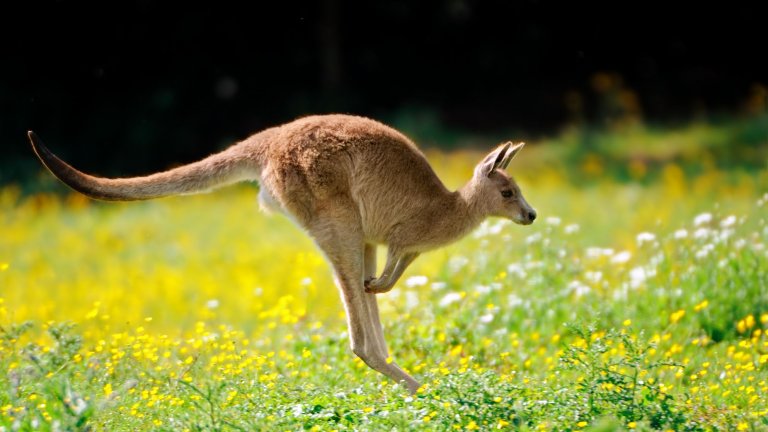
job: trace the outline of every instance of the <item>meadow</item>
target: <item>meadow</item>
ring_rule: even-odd
[[[69,192],[41,171],[40,178],[49,190],[30,194],[11,184],[0,188],[0,430],[270,430],[546,430],[768,430],[768,184],[766,117],[725,126],[697,124],[659,131],[639,126],[630,131],[589,134],[571,131],[527,146],[509,166],[529,202],[538,210],[539,220],[527,227],[492,218],[463,241],[418,257],[392,292],[378,296],[391,356],[424,384],[415,396],[366,367],[349,349],[342,307],[327,264],[309,238],[282,216],[266,216],[257,209],[257,185],[234,186],[209,194],[135,203],[99,203]],[[454,188],[470,177],[474,164],[494,142],[483,149],[425,153],[447,185]]]

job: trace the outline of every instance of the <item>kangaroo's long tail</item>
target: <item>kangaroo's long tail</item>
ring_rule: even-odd
[[[143,200],[172,195],[201,193],[219,187],[245,180],[258,179],[258,172],[255,161],[245,152],[235,146],[196,162],[159,173],[138,177],[113,179],[97,177],[81,172],[60,159],[47,149],[34,132],[29,131],[28,135],[34,151],[45,166],[59,179],[73,189],[95,199],[118,201]]]

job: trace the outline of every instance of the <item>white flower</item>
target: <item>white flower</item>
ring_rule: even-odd
[[[558,217],[554,216],[550,216],[545,219],[545,223],[549,225],[555,226],[559,226],[561,222],[561,219]]]
[[[694,225],[697,226],[704,224],[710,223],[712,220],[712,214],[710,213],[701,213],[694,218]]]
[[[486,294],[490,292],[491,291],[491,287],[487,285],[483,285],[479,284],[474,287],[476,291],[480,294]]]
[[[722,220],[720,224],[721,227],[725,228],[733,226],[736,222],[736,216],[732,215],[729,215],[729,216]]]
[[[688,236],[688,231],[685,229],[677,229],[679,230],[675,231],[674,236],[675,239],[680,239],[687,238]]]
[[[638,234],[636,238],[638,245],[642,245],[647,242],[653,242],[656,238],[655,234],[648,232],[642,232]]]
[[[434,282],[431,284],[431,288],[436,291],[438,291],[443,289],[448,285],[444,282],[440,281],[436,282]]]
[[[460,271],[465,265],[469,263],[469,259],[461,255],[457,255],[450,258],[448,262],[448,267],[451,273],[456,273]]]
[[[585,295],[591,291],[590,287],[586,286],[581,281],[575,280],[568,284],[566,291],[575,293],[574,294],[578,297]]]
[[[523,304],[523,299],[518,296],[514,294],[510,294],[508,297],[508,306],[510,307],[514,307],[519,306]]]
[[[529,235],[526,239],[526,243],[529,244],[531,244],[541,240],[542,236],[542,234],[540,233],[536,233]]]
[[[564,232],[566,234],[572,234],[578,232],[580,228],[578,224],[570,224],[566,226],[565,225]]]
[[[597,284],[598,283],[602,280],[603,274],[602,272],[598,271],[589,271],[585,272],[584,277],[587,281],[593,284]]]
[[[486,313],[488,314],[483,315],[480,317],[480,321],[483,323],[488,323],[492,321],[494,317],[495,316],[491,313]]]
[[[598,258],[602,256],[612,256],[615,250],[608,248],[590,247],[586,249],[586,256],[589,258]]]
[[[629,271],[630,281],[630,286],[633,288],[637,288],[650,277],[654,276],[656,273],[656,269],[648,269],[641,267],[636,267]]]
[[[526,271],[524,270],[522,265],[519,263],[512,263],[507,266],[507,272],[511,275],[515,275],[522,279],[526,277],[527,275]]]
[[[511,223],[511,221],[504,219],[500,219],[500,220],[489,228],[488,233],[492,235],[496,235],[500,233],[503,228],[507,225]]]
[[[618,253],[611,258],[611,262],[615,264],[620,264],[628,262],[631,257],[631,253],[628,251],[623,251]]]
[[[693,237],[697,239],[703,239],[707,238],[710,234],[711,230],[707,228],[698,228],[694,233]]]
[[[415,275],[417,276],[412,276],[408,278],[405,282],[405,285],[410,288],[419,286],[423,286],[427,284],[428,280],[427,276],[419,275]]]
[[[451,304],[459,301],[462,299],[462,295],[458,293],[454,292],[452,292],[447,294],[440,300],[439,304],[441,307],[445,307]]]
[[[701,259],[704,258],[709,255],[709,254],[713,249],[714,251],[714,245],[710,243],[708,243],[703,246],[695,255],[697,259]]]
[[[220,303],[218,299],[211,299],[206,302],[206,307],[209,309],[215,309],[219,307]]]

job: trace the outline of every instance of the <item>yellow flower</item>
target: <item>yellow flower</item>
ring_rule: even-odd
[[[629,422],[627,425],[628,428],[632,429],[636,428],[636,422],[632,421],[633,422]]]
[[[737,426],[737,430],[739,431],[743,431],[748,429],[749,427],[749,425],[745,422],[740,422]]]
[[[632,323],[631,319],[627,319],[623,321],[623,325],[626,327],[631,325]]]
[[[694,306],[694,311],[698,312],[708,307],[708,301],[706,300],[704,300],[698,304]]]
[[[109,397],[112,393],[113,391],[111,383],[107,383],[103,388],[104,394],[105,396]]]
[[[577,426],[580,428],[582,428],[588,425],[588,422],[584,421],[581,421],[577,423]]]
[[[497,429],[501,429],[502,428],[509,425],[510,423],[502,419],[500,419],[497,425]]]
[[[470,421],[470,423],[466,426],[466,430],[478,430],[480,429],[476,422],[473,420],[474,421]]]
[[[678,322],[684,316],[686,312],[682,309],[672,313],[670,316],[670,323],[674,324]]]
[[[463,348],[462,345],[457,345],[451,349],[449,353],[449,355],[454,356],[459,356],[461,353]]]

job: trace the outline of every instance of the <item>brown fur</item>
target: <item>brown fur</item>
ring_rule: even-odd
[[[523,145],[507,143],[497,148],[478,164],[471,180],[459,191],[449,191],[438,178],[424,156],[408,138],[390,127],[366,118],[344,115],[324,115],[307,117],[257,133],[225,150],[195,163],[145,177],[107,179],[90,176],[71,167],[51,153],[31,131],[29,137],[35,152],[52,173],[75,190],[97,199],[116,200],[150,199],[169,195],[195,193],[244,180],[257,180],[261,187],[259,197],[263,207],[282,212],[291,217],[311,235],[334,269],[347,313],[352,350],[372,368],[406,385],[414,393],[420,384],[389,359],[374,294],[390,290],[411,262],[421,253],[457,240],[469,232],[488,216],[507,217],[521,224],[530,224],[537,214],[526,202],[515,182],[503,170]],[[388,246],[387,261],[381,275],[375,278],[376,248],[380,243]]]

